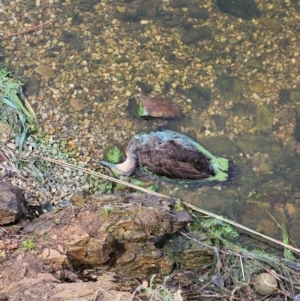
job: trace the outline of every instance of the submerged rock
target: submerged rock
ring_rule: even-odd
[[[242,0],[244,1],[238,0],[217,0],[217,5],[218,7],[221,11],[232,15],[238,17],[245,19],[251,19],[259,17],[260,13],[254,0]]]
[[[130,100],[129,107],[131,104],[134,108],[131,110],[135,110],[138,117],[143,117],[164,118],[178,118],[182,116],[182,112],[180,110],[177,105],[161,97],[153,97],[141,95]]]
[[[300,142],[300,117],[298,113],[297,112],[296,118],[296,122],[294,132],[294,136],[296,141],[299,142]]]
[[[226,74],[225,74],[217,78],[215,85],[219,89],[220,93],[227,101],[232,100],[237,101],[241,100],[243,91],[244,90],[244,86],[241,80],[237,77],[232,77]]]
[[[279,33],[282,29],[280,22],[276,19],[265,17],[261,17],[259,20],[259,22],[266,26],[267,28],[276,33]]]
[[[257,57],[255,58],[251,58],[247,61],[245,65],[249,68],[257,69],[261,71],[262,69],[263,71],[263,67],[264,59],[261,57]]]
[[[256,109],[256,125],[259,130],[263,132],[269,132],[272,130],[273,126],[273,113],[265,106],[261,106]]]
[[[204,27],[194,28],[190,29],[184,33],[181,39],[181,41],[185,44],[191,44],[196,43],[202,40],[209,39],[211,38],[211,31],[210,27],[206,26],[202,26]]]

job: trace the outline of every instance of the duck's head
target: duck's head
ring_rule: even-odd
[[[104,161],[100,161],[100,164],[109,168],[116,177],[125,176],[129,176],[135,172],[137,165],[137,159],[136,155],[128,155],[126,160],[122,163],[118,164],[114,164]]]

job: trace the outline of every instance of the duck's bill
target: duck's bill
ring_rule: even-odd
[[[120,178],[121,174],[120,173],[116,167],[116,165],[115,164],[104,161],[99,161],[99,164],[103,166],[108,168],[113,174],[116,178]]]

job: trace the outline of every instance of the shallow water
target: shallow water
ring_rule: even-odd
[[[260,15],[238,17],[222,12],[213,1],[80,1],[50,1],[42,2],[40,6],[22,1],[3,1],[0,7],[3,17],[1,23],[0,58],[12,68],[19,70],[19,75],[27,84],[25,92],[36,110],[44,129],[56,139],[72,140],[78,150],[78,158],[90,157],[91,164],[95,167],[107,147],[113,144],[121,145],[137,133],[156,129],[162,126],[188,135],[198,141],[215,155],[230,158],[234,164],[236,173],[232,183],[189,186],[160,182],[160,192],[173,197],[178,197],[202,208],[229,218],[273,237],[281,239],[280,223],[287,220],[290,237],[299,245],[300,177],[300,122],[298,117],[300,108],[299,69],[299,30],[300,8],[297,1],[263,1],[257,2]],[[176,103],[184,113],[184,118],[177,120],[142,120],[130,115],[127,108],[129,99],[136,93],[148,93],[154,96],[162,96]],[[10,33],[25,31],[50,20],[54,21],[32,31],[5,38]],[[145,87],[140,82],[150,85]]]

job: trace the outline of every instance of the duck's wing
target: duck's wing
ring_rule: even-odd
[[[194,147],[187,146],[175,140],[170,140],[161,144],[157,147],[140,152],[138,158],[140,166],[145,166],[154,173],[160,175],[175,179],[204,179],[214,175],[214,171],[209,162],[209,159],[202,153]]]

